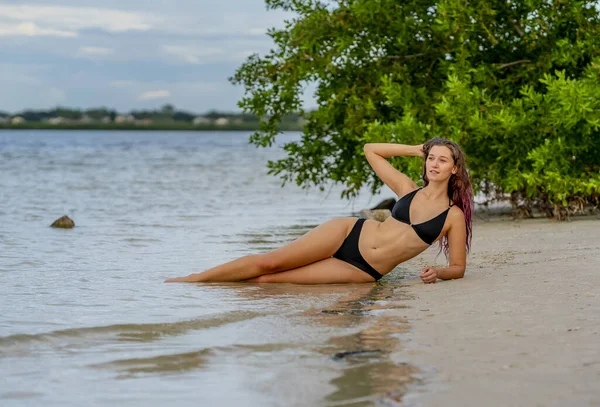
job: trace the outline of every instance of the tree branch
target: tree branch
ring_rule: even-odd
[[[520,36],[521,37],[523,37],[525,34],[522,28],[518,22],[516,21],[514,21],[512,22],[515,29]]]
[[[406,60],[411,59],[417,57],[426,55],[426,53],[419,53],[417,54],[408,55],[402,56],[392,55],[386,56],[386,58],[393,59],[404,59]]]
[[[514,61],[513,62],[502,64],[503,65],[496,64],[494,65],[498,66],[498,69],[502,69],[515,65],[523,63],[527,63],[531,62],[530,60],[526,59],[522,60]]]

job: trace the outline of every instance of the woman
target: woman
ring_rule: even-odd
[[[365,283],[377,281],[399,264],[416,256],[437,241],[449,260],[449,266],[444,268],[424,268],[420,275],[424,283],[433,283],[438,279],[454,279],[463,277],[466,265],[466,254],[470,247],[472,231],[471,222],[473,203],[473,193],[465,165],[465,155],[457,144],[449,140],[435,138],[422,145],[413,146],[397,144],[380,143],[366,144],[364,148],[365,156],[375,172],[400,198],[393,208],[392,215],[383,222],[347,217],[327,221],[286,246],[264,254],[248,255],[197,274],[166,280],[166,282],[223,282],[240,281],[309,284],[338,283]],[[425,158],[423,169],[424,187],[418,188],[414,181],[394,168],[386,159],[395,156],[420,156]]]

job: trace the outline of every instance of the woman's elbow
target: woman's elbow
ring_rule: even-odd
[[[453,266],[452,267],[452,278],[457,279],[463,278],[465,274],[466,268],[466,266],[459,265],[455,265]]]

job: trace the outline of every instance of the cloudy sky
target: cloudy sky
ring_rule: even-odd
[[[269,27],[281,27],[285,18],[291,17],[280,11],[267,11],[262,0],[34,0],[10,1],[0,0],[0,111],[16,112],[26,108],[42,109],[60,106],[84,108],[103,106],[124,110],[158,107],[170,102],[178,108],[201,113],[213,109],[239,112],[236,103],[242,95],[242,88],[231,85],[227,80],[251,52],[265,55],[273,43],[265,33]]]

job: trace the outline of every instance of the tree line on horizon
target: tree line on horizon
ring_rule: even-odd
[[[82,109],[63,107],[59,106],[51,109],[25,109],[19,112],[13,114],[0,111],[0,117],[8,118],[15,117],[20,117],[29,122],[43,122],[55,118],[62,118],[68,121],[79,121],[83,120],[100,121],[107,119],[113,123],[118,116],[129,116],[136,120],[148,120],[158,123],[171,122],[192,123],[199,117],[211,121],[222,119],[234,120],[239,123],[252,123],[256,124],[260,122],[259,118],[252,114],[241,112],[240,113],[211,110],[203,114],[199,114],[184,110],[179,110],[170,104],[166,104],[161,107],[156,109],[149,109],[133,110],[123,113],[118,112],[116,109],[110,109],[105,107]],[[299,113],[289,113],[285,119],[285,123],[296,123],[299,119]]]

